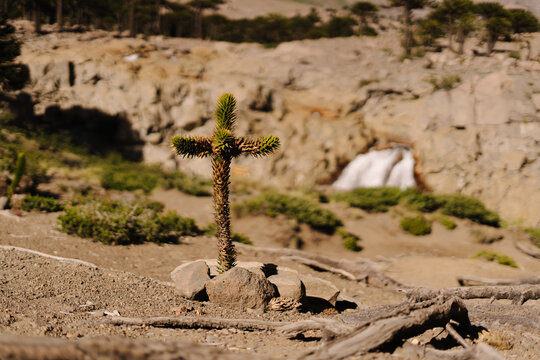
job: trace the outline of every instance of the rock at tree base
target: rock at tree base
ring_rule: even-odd
[[[210,280],[209,269],[205,262],[206,261],[198,260],[199,261],[189,262],[179,266],[171,272],[171,277],[179,294],[187,299],[196,300],[206,300],[207,297],[205,289],[205,284]]]
[[[268,281],[274,285],[277,288],[278,296],[287,298],[291,298],[299,301],[305,296],[306,292],[304,284],[303,284],[296,273],[290,272],[283,272],[268,277]]]
[[[339,289],[330,282],[319,278],[308,275],[303,277],[302,280],[305,286],[306,290],[306,297],[319,298],[325,300],[333,306],[337,305],[336,304],[337,298],[340,293]]]
[[[250,271],[244,268],[238,267],[234,268],[219,275],[206,283],[206,291],[211,302],[225,307],[261,309],[265,307],[271,299],[276,296],[273,285],[262,275]]]

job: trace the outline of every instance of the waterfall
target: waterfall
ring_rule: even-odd
[[[414,175],[414,168],[415,162],[411,148],[401,146],[389,149],[381,150],[371,150],[367,153],[359,155],[347,165],[338,179],[333,183],[333,187],[344,190],[351,190],[360,187],[369,187],[394,186],[403,189],[416,186]]]

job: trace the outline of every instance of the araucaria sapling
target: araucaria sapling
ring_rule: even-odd
[[[242,154],[250,155],[256,157],[269,155],[277,149],[280,145],[278,137],[271,135],[254,140],[242,137],[235,137],[233,133],[234,124],[237,118],[237,102],[232,94],[223,94],[218,100],[215,114],[216,118],[216,127],[212,137],[186,136],[175,136],[171,141],[172,146],[179,155],[186,157],[204,157],[208,156],[212,157],[213,179],[213,195],[219,252],[218,259],[219,272],[224,272],[234,267],[236,263],[236,250],[231,238],[229,193],[230,175],[230,168],[232,159]]]
[[[6,207],[11,207],[12,197],[16,190],[25,171],[26,167],[26,155],[22,152],[18,154],[14,176],[13,180],[8,188],[7,192],[7,196],[8,202]]]

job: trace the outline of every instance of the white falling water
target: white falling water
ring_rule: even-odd
[[[415,186],[414,171],[415,161],[411,149],[403,147],[396,147],[396,148],[381,150],[372,150],[367,153],[359,155],[347,165],[338,179],[333,183],[333,187],[344,190],[351,190],[360,187],[369,187],[392,186],[398,187],[404,189]]]

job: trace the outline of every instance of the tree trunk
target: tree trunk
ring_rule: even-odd
[[[195,37],[197,38],[201,38],[201,40],[203,36],[202,31],[202,9],[200,1],[201,0],[197,0],[197,5],[195,11]]]
[[[58,30],[62,30],[63,24],[62,2],[62,1],[63,0],[57,0],[56,15],[56,21],[58,25]]]
[[[497,38],[489,34],[489,37],[487,43],[487,54],[488,56],[491,55],[492,52],[496,43]]]
[[[135,1],[137,0],[130,0],[129,5],[129,28],[131,38],[136,36],[135,15]]]
[[[161,8],[161,2],[160,0],[156,0],[156,17],[155,22],[156,20],[155,27],[156,34],[161,34],[161,16],[160,12]]]
[[[33,16],[35,24],[35,32],[37,33],[41,33],[41,8],[40,10],[38,3],[37,5],[37,1],[34,1],[33,6]]]
[[[404,37],[403,44],[405,52],[405,55],[408,56],[411,54],[412,41],[411,22],[411,10],[406,6],[404,6]]]
[[[224,272],[235,266],[236,258],[236,250],[232,242],[230,228],[229,188],[230,178],[230,170],[231,158],[221,156],[217,154],[212,158],[213,176],[214,206],[215,214],[215,220],[217,227],[217,236],[219,252],[218,261],[219,271]]]
[[[453,41],[453,34],[454,28],[451,20],[449,20],[448,29],[448,49],[451,51],[453,51],[453,44],[452,39]]]

